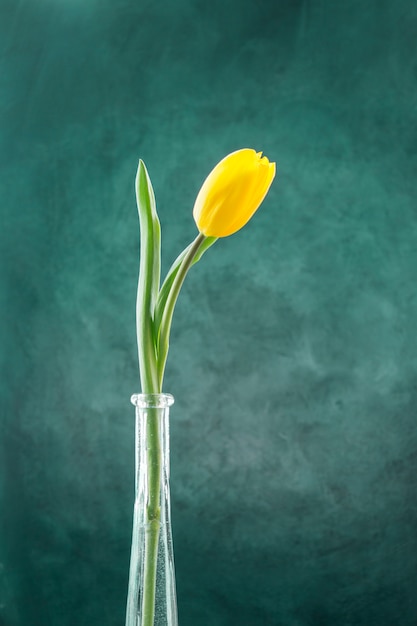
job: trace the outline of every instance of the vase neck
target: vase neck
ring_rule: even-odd
[[[136,466],[135,477],[135,485],[136,497],[145,508],[153,505],[158,506],[162,503],[152,503],[152,489],[148,489],[150,482],[154,484],[166,484],[169,479],[169,411],[174,401],[173,395],[165,394],[138,394],[131,397],[131,401],[136,406],[135,449]],[[159,490],[159,498],[164,497],[164,490]]]

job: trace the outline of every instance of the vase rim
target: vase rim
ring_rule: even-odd
[[[171,394],[165,393],[142,393],[138,394],[133,394],[131,397],[131,403],[135,406],[139,408],[166,408],[171,406],[174,402],[174,398]]]

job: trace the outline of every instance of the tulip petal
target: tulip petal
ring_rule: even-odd
[[[242,149],[230,154],[217,164],[204,182],[196,200],[193,213],[197,226],[201,232],[207,236],[224,237],[232,234],[244,226],[256,211],[267,193],[275,175],[275,163],[269,163],[268,159],[260,152],[256,153],[254,149]]]

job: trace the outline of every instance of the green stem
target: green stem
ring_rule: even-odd
[[[154,332],[158,344],[158,340],[160,333],[160,329],[162,318],[168,297],[177,274],[184,259],[194,242],[192,242],[176,259],[170,268],[160,289],[155,307],[154,320]],[[199,261],[208,248],[212,246],[218,238],[215,237],[205,237],[196,254],[193,259],[193,264]]]
[[[160,505],[161,485],[162,454],[160,444],[158,414],[156,409],[148,409],[147,430],[148,495],[148,502],[145,514],[145,547],[143,577],[143,590],[141,626],[154,626],[158,551],[161,515]],[[169,346],[169,336],[175,304],[186,275],[192,264],[198,260],[207,248],[214,244],[215,238],[207,238],[200,233],[173,266],[161,291],[154,321],[153,336],[158,335],[156,389],[155,387],[154,364],[151,359],[151,377],[145,369],[146,392],[161,393],[163,377]]]
[[[200,233],[189,247],[176,274],[167,298],[164,308],[159,333],[157,362],[158,378],[160,389],[162,385],[164,373],[169,346],[169,337],[175,305],[181,288],[187,273],[193,263],[195,258],[198,254],[201,246],[203,246],[206,236]]]
[[[161,481],[162,457],[158,416],[158,409],[148,408],[146,427],[148,482],[148,500],[145,512],[145,551],[144,558],[142,611],[141,626],[154,626],[156,587],[157,567],[161,512],[160,505]]]

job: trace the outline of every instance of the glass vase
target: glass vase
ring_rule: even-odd
[[[130,398],[136,409],[135,458],[135,497],[131,554],[126,619],[126,626],[178,626],[175,578],[170,509],[169,468],[169,409],[175,400],[170,394],[137,394]]]

